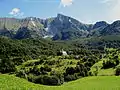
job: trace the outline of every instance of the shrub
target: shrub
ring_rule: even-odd
[[[71,67],[68,67],[66,70],[66,74],[69,75],[67,74],[72,75],[76,72],[75,68]]]
[[[42,72],[45,71],[50,72],[52,70],[48,65],[44,65],[46,66],[40,68],[41,73]]]
[[[19,70],[21,71],[16,72],[16,76],[19,77],[27,79],[27,75],[24,70]]]
[[[117,67],[116,71],[115,69],[115,75],[118,76],[120,75],[120,67]]]
[[[62,84],[60,80],[57,76],[48,76],[44,75],[46,76],[39,76],[35,79],[35,83],[38,83],[46,85],[61,85]]]
[[[50,65],[55,65],[56,63],[56,61],[54,60],[50,61],[46,61],[45,64]]]
[[[103,67],[104,69],[111,68],[116,66],[116,63],[112,60],[106,60],[108,61],[103,61]]]
[[[79,78],[78,74],[74,73],[76,74],[70,75],[69,74],[66,76],[64,76],[65,81],[71,81],[75,80]]]
[[[51,76],[55,76],[59,78],[60,79],[60,83],[63,84],[64,82],[64,77],[63,73],[56,71],[51,71],[50,74]]]
[[[89,66],[88,68],[83,65],[85,64],[80,64],[75,67],[76,71],[76,73],[79,73],[79,77],[80,76],[84,77],[89,75],[88,70],[89,72]]]
[[[13,61],[11,59],[7,58],[2,58],[4,59],[0,59],[0,72],[3,73],[8,73],[16,71],[15,65]]]
[[[34,75],[30,73],[30,75],[29,73],[27,77],[28,81],[33,82],[35,82],[35,77],[37,76],[34,76]]]

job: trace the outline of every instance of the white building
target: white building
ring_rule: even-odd
[[[62,53],[64,56],[68,55],[66,51],[62,50]]]

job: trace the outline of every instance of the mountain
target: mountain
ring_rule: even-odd
[[[100,22],[96,22],[91,29],[88,36],[90,37],[93,36],[100,36],[102,34],[99,32],[102,32],[104,28],[105,29],[109,24],[107,22],[103,21],[98,21]]]
[[[34,17],[29,17],[21,19],[11,18],[0,18],[0,36],[4,36],[15,39],[35,38],[45,38],[49,37],[53,39],[54,40],[70,40],[85,37],[91,37],[98,36],[111,35],[115,34],[115,35],[120,33],[120,22],[119,20],[114,22],[115,23],[109,24],[104,21],[97,22],[94,24],[85,24],[71,17],[60,14],[59,14],[55,17],[44,19],[42,19]]]
[[[119,20],[117,21],[116,21],[106,27],[101,31],[101,35],[120,35],[120,20]]]
[[[65,40],[77,38],[81,37],[85,37],[87,36],[89,32],[87,31],[90,29],[91,25],[84,24],[75,19],[72,18],[61,14],[58,14],[57,17],[45,19],[42,19],[34,17],[30,17],[23,19],[7,18],[1,18],[0,21],[0,35],[2,36],[6,36],[11,38],[22,39],[26,38],[30,38],[45,37],[43,38],[49,37],[53,37],[54,40],[59,40],[57,39]]]
[[[22,19],[8,18],[0,18],[0,35],[3,36],[7,36],[7,37],[19,39],[28,38],[41,37],[45,35],[46,33],[46,31],[44,29],[44,25],[40,22],[43,22],[38,18],[29,17],[29,18]]]
[[[14,34],[16,33],[20,26],[20,20],[19,19],[11,18],[0,18],[0,35],[2,36],[6,36],[12,38],[13,38]]]
[[[20,39],[27,38],[31,38],[44,37],[42,36],[46,35],[47,32],[45,31],[44,26],[42,23],[42,20],[38,18],[28,17],[30,18],[26,18],[22,20],[21,25],[17,32],[18,33],[16,33],[14,38]]]
[[[66,30],[67,31],[69,29],[77,30],[81,31],[84,30],[88,30],[89,29],[89,25],[84,24],[75,19],[71,18],[72,17],[65,16],[61,14],[58,14],[56,18],[51,22],[50,27],[50,31],[53,35],[57,34],[57,32]]]
[[[52,32],[50,33],[54,36],[53,39],[55,40],[59,40],[57,39],[63,40],[72,39],[82,37],[86,37],[88,34],[88,30],[90,29],[91,25],[84,24],[75,19],[72,18],[61,14],[58,14],[56,18],[50,23],[50,27],[49,32]]]

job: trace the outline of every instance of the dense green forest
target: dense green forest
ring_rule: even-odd
[[[94,65],[102,61],[100,69],[106,69],[113,68],[115,71],[114,75],[120,75],[120,66],[119,68],[120,57],[119,52],[120,54],[120,40],[118,36],[105,36],[106,37],[92,38],[83,38],[75,40],[69,41],[52,41],[45,39],[40,38],[38,39],[23,39],[21,40],[11,39],[4,37],[0,37],[0,73],[6,74],[5,73],[16,75],[18,77],[24,78],[31,82],[47,85],[60,85],[66,82],[78,79],[79,78],[90,76],[97,76],[99,71],[99,67],[97,67],[93,68],[96,70],[91,70]]]

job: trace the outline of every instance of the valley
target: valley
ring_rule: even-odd
[[[84,24],[73,18],[60,14],[58,14],[57,17],[45,19],[44,20],[39,18],[33,17],[29,17],[24,19],[6,18],[0,18],[0,89],[5,90],[9,88],[9,90],[15,90],[19,89],[26,90],[30,89],[33,90],[44,90],[48,89],[53,90],[93,90],[120,90],[119,84],[120,80],[119,81],[120,69],[120,36],[119,29],[120,25],[119,20],[109,24],[104,21],[97,22],[94,24]]]

